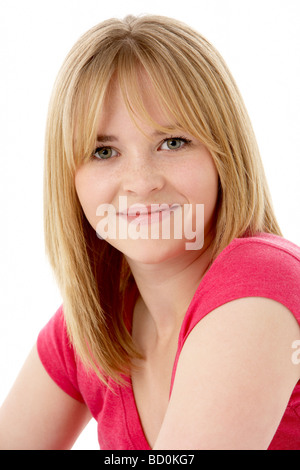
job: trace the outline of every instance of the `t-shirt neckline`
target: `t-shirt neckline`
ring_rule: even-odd
[[[138,442],[142,444],[143,450],[151,450],[151,447],[145,435],[138,410],[135,399],[131,377],[128,378],[128,383],[125,387],[119,386],[120,393],[122,394],[123,399],[123,403],[128,403],[129,399],[130,406],[124,406],[124,409],[126,417],[126,423],[130,422],[131,426],[127,428],[129,437],[132,444],[136,449],[136,441],[133,445],[133,439],[131,433],[131,428],[133,425],[133,428],[138,435]],[[181,343],[183,326],[185,319],[188,315],[197,296],[199,291],[205,283],[207,278],[213,267],[218,261],[221,255],[229,248],[229,244],[215,259],[210,265],[199,282],[184,316],[182,322],[177,341],[177,348],[172,370],[172,375],[169,393],[169,399],[170,399],[179,356],[179,350]],[[126,318],[128,322],[129,331],[131,331],[133,317],[133,313],[136,301],[138,297],[138,291],[136,285],[135,285],[129,295],[129,301],[127,305]],[[127,398],[123,397],[126,392]]]

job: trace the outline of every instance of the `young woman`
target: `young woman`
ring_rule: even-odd
[[[300,449],[300,288],[300,248],[284,239],[275,218],[256,142],[242,99],[231,75],[219,54],[203,37],[182,23],[165,17],[147,16],[136,18],[129,16],[122,21],[114,19],[103,22],[86,33],[71,50],[58,76],[50,105],[46,139],[45,166],[45,234],[47,251],[62,294],[63,304],[42,331],[0,413],[0,448],[5,449],[69,449],[91,416],[97,420],[100,449]]]

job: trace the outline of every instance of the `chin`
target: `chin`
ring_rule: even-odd
[[[158,264],[175,258],[189,252],[185,249],[186,240],[166,240],[138,239],[136,240],[112,240],[114,241],[107,240],[110,244],[123,253],[125,257],[135,262],[145,264]]]

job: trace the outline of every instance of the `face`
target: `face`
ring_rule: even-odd
[[[92,226],[101,237],[124,254],[128,260],[145,263],[157,263],[181,256],[185,256],[191,249],[196,253],[202,252],[200,239],[204,234],[204,247],[207,238],[213,227],[218,191],[218,174],[211,155],[202,143],[186,132],[178,129],[160,106],[150,85],[144,88],[149,91],[143,98],[147,110],[156,123],[171,129],[169,133],[161,133],[139,119],[135,124],[128,112],[117,83],[114,83],[106,99],[103,111],[99,117],[98,136],[94,151],[89,161],[81,165],[76,171],[75,180],[76,190],[85,215]]]

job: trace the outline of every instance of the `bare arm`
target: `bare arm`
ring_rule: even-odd
[[[47,374],[40,360],[35,346],[30,353],[18,377],[5,401],[0,409],[0,450],[39,450],[70,449],[83,429],[91,418],[91,414],[85,405],[74,399],[61,390]]]
[[[171,399],[159,434],[154,449],[229,449],[233,450],[246,449],[267,449],[279,424],[293,390],[300,376],[300,365],[295,365],[292,360],[292,343],[300,338],[300,327],[288,309],[273,300],[262,298],[245,298],[230,302],[214,310],[195,327],[187,339],[179,360]]]

